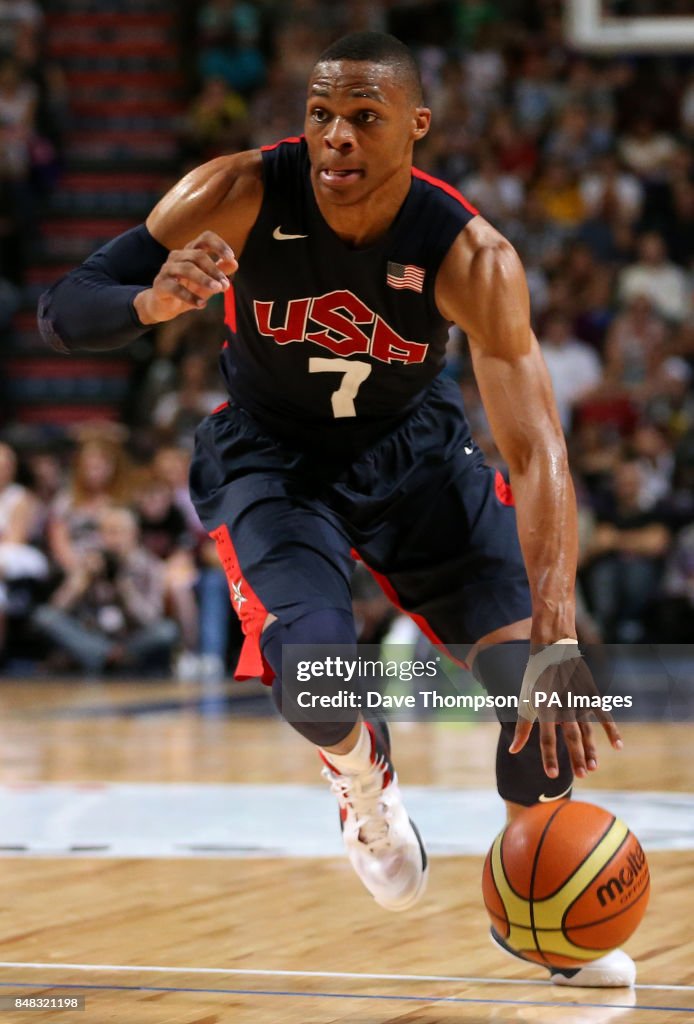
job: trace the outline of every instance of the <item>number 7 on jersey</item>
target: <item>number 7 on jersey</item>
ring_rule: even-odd
[[[350,360],[342,358],[330,358],[310,357],[309,362],[309,373],[340,373],[344,375],[340,387],[330,395],[334,418],[356,417],[355,399],[361,385],[368,377],[372,370],[371,364],[361,360]]]

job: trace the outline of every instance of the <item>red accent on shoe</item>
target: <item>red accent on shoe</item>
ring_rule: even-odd
[[[371,761],[375,764],[378,758],[377,741],[374,728],[372,724],[368,722],[363,722],[370,735],[371,741]],[[385,789],[392,781],[393,777],[390,768],[390,761],[386,758],[385,760],[386,768],[383,774],[383,784],[382,788]]]
[[[319,757],[327,768],[332,772],[337,775],[341,775],[342,774],[327,758],[323,752],[319,748],[318,753]]]

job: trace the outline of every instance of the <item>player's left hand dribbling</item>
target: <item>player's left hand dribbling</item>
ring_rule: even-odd
[[[529,660],[521,691],[519,715],[509,753],[518,753],[526,744],[536,718],[540,732],[540,745],[544,771],[551,779],[559,775],[556,739],[557,726],[562,729],[575,777],[582,778],[597,768],[598,760],[590,718],[594,716],[601,724],[613,748],[619,751],[623,745],[618,728],[611,714],[596,701],[597,706],[577,710],[575,697],[600,697],[599,692],[590,669],[576,646],[557,650],[558,645],[549,645],[534,651]]]

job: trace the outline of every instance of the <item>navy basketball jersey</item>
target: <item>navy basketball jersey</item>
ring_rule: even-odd
[[[362,447],[395,427],[419,403],[444,364],[448,325],[435,307],[434,292],[436,274],[452,243],[476,212],[453,188],[414,169],[410,191],[388,232],[374,244],[361,250],[348,247],[330,228],[320,212],[311,186],[306,141],[296,138],[263,149],[264,195],[261,210],[241,255],[233,289],[226,294],[226,339],[222,353],[222,370],[232,401],[251,413],[258,422],[276,436],[311,445],[322,443],[345,449]]]

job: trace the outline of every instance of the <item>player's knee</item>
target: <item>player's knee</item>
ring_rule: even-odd
[[[282,647],[287,644],[296,645],[304,645],[311,649],[327,645],[356,646],[356,631],[353,617],[351,612],[341,609],[330,608],[310,611],[286,625],[277,619],[266,625],[261,636],[261,644],[264,656],[270,664],[276,676],[282,677]]]
[[[324,721],[326,712],[303,706],[300,695],[308,686],[289,675],[284,676],[282,669],[282,649],[285,644],[300,645],[305,648],[305,656],[308,661],[319,660],[329,653],[328,648],[338,646],[342,656],[348,656],[348,649],[356,653],[356,631],[352,614],[342,609],[322,609],[310,612],[286,625],[277,620],[268,626],[261,638],[263,654],[275,673],[272,691],[274,703],[282,716],[302,735],[311,742],[322,747],[334,746],[347,737],[357,720],[358,712],[352,709],[340,709],[339,721]],[[349,689],[342,681],[336,679],[334,688]]]

